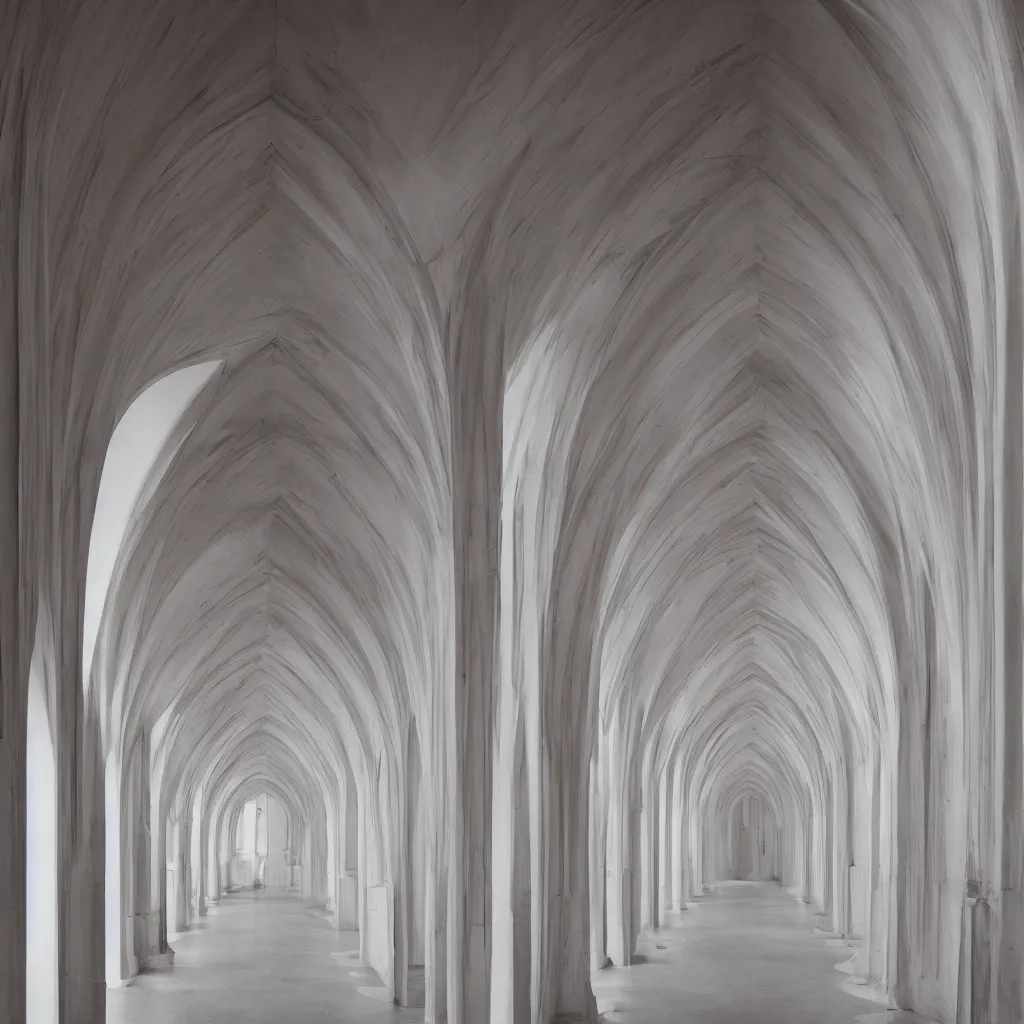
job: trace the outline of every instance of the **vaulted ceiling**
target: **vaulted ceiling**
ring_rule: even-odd
[[[991,378],[992,295],[1007,287],[1000,255],[1008,205],[997,172],[1017,142],[997,5],[879,0],[722,0],[412,3],[240,0],[203,3],[99,1],[57,5],[37,73],[50,84],[31,115],[46,128],[33,152],[52,277],[46,332],[67,463],[99,467],[110,426],[148,382],[178,366],[215,358],[224,364],[193,407],[175,455],[132,534],[101,636],[102,655],[121,668],[125,728],[173,719],[182,757],[207,764],[221,746],[238,746],[240,778],[267,757],[291,778],[314,772],[312,751],[400,741],[404,721],[430,698],[426,680],[445,656],[433,609],[451,600],[452,442],[448,371],[454,334],[481,348],[499,344],[507,373],[505,498],[528,519],[527,586],[540,607],[575,607],[574,589],[589,571],[600,579],[592,622],[570,621],[599,635],[601,714],[634,721],[662,758],[682,748],[722,765],[791,772],[812,739],[841,752],[893,720],[896,686],[892,638],[911,564],[940,577],[962,564],[972,511],[975,390]]]

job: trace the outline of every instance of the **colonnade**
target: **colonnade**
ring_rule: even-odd
[[[100,1024],[107,989],[171,958],[169,942],[229,886],[233,831],[243,803],[266,791],[286,810],[300,896],[360,933],[360,954],[400,1004],[422,999],[433,1024],[543,1024],[596,1019],[591,971],[631,963],[640,936],[730,875],[769,874],[821,914],[822,930],[852,943],[851,984],[863,994],[955,1024],[1024,1019],[1024,735],[1022,731],[1022,71],[1018,11],[1000,0],[639,2],[390,4],[221,0],[185,10],[174,0],[12,0],[0,13],[0,836],[0,987],[0,1016],[17,1024]]]

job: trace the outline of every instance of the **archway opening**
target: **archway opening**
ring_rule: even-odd
[[[265,889],[285,890],[292,887],[295,867],[289,850],[290,816],[283,804],[268,793],[263,792],[245,801],[236,821],[231,867],[231,877],[236,888],[259,891]]]
[[[730,878],[740,881],[774,881],[779,879],[779,844],[778,827],[770,805],[755,795],[747,794],[737,800],[733,806],[728,821]]]
[[[146,850],[138,834],[143,827],[131,814],[145,813],[145,799],[137,798],[150,766],[138,763],[138,750],[125,741],[122,698],[109,665],[103,661],[104,626],[109,620],[126,550],[131,548],[133,528],[141,521],[142,512],[175,452],[174,435],[191,405],[222,363],[216,359],[180,369],[157,380],[137,396],[119,420],[108,442],[93,517],[86,570],[82,641],[82,689],[88,695],[94,682],[98,686],[104,760],[104,796],[101,821],[106,835],[104,860],[105,972],[107,987],[118,987],[137,972],[140,949],[148,948],[149,919],[138,921],[136,892],[146,893]],[[169,854],[165,873],[168,894],[174,890],[169,881],[175,868]],[[126,817],[121,816],[125,807],[131,809]]]

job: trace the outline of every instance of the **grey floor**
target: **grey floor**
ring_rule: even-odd
[[[268,891],[230,895],[185,933],[170,939],[176,955],[174,969],[143,974],[129,987],[107,991],[107,1024],[357,1024],[423,1022],[423,1010],[400,1009],[382,1000],[387,995],[376,975],[359,965],[357,934],[337,931],[328,923],[326,914],[306,909],[295,897]]]
[[[675,916],[651,938],[642,940],[639,949],[646,960],[629,968],[609,968],[594,975],[594,987],[605,1022],[628,1024],[853,1024],[866,1014],[872,1023],[892,1019],[878,1004],[845,993],[840,986],[848,976],[835,970],[835,964],[848,959],[853,950],[825,946],[825,940],[812,929],[821,923],[810,908],[792,899],[775,883],[737,882],[720,884],[716,895],[702,898],[686,912]]]
[[[851,951],[827,947],[811,930],[817,922],[810,910],[782,893],[778,886],[755,883],[729,883],[641,944],[647,960],[627,969],[609,969],[595,974],[595,990],[609,1024],[854,1024],[859,1017],[873,1022],[889,1019],[877,1006],[841,991],[842,974],[833,967]],[[399,1024],[423,1020],[423,1010],[403,1010],[383,1002],[378,978],[358,964],[356,934],[335,931],[323,915],[306,909],[293,898],[271,893],[248,893],[228,897],[192,930],[171,940],[176,952],[175,969],[142,975],[131,987],[108,991],[107,1024],[365,1024],[387,1021]]]

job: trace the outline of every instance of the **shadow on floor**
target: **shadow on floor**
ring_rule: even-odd
[[[849,957],[849,950],[828,948],[811,930],[820,920],[809,907],[794,900],[776,883],[736,882],[717,885],[715,895],[700,897],[685,911],[670,916],[665,926],[641,940],[637,967],[606,969],[592,975],[602,1021],[612,1024],[782,1024],[854,1024],[859,1015],[876,1012],[870,1004],[844,992],[840,986],[846,976],[834,970],[836,963]]]
[[[325,1024],[410,1024],[423,1021],[423,1010],[394,1007],[378,976],[358,960],[358,934],[335,930],[326,913],[305,907],[299,899],[286,893],[265,890],[227,895],[195,927],[174,937],[175,967],[139,976],[130,987],[107,991],[107,1024]]]

